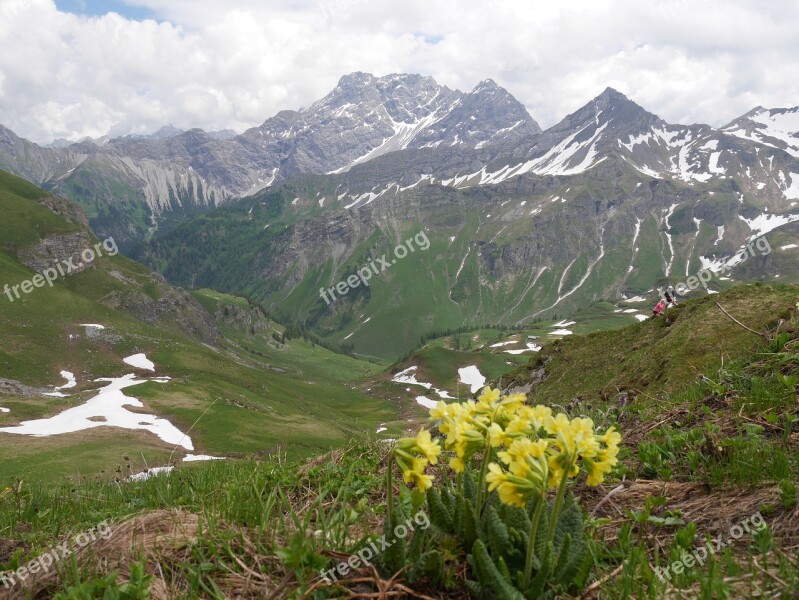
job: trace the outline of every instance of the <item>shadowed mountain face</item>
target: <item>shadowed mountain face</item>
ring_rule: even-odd
[[[568,314],[595,301],[649,293],[658,285],[675,284],[706,267],[715,273],[710,290],[720,289],[738,280],[797,279],[795,220],[799,220],[799,109],[755,109],[724,127],[669,124],[610,88],[543,132],[518,101],[489,79],[468,93],[449,90],[428,77],[401,74],[381,78],[358,72],[343,78],[331,93],[305,110],[283,112],[231,140],[215,139],[198,129],[145,139],[121,138],[101,144],[85,142],[60,149],[45,149],[0,131],[0,163],[83,204],[96,230],[119,237],[129,250],[181,285],[214,287],[263,299],[274,312],[300,323],[331,343],[352,343],[362,353],[390,357],[409,349],[428,331],[487,323],[510,324]],[[329,304],[320,297],[319,288],[327,289],[422,231],[431,245],[398,260],[365,285],[350,287]],[[748,261],[732,259],[738,250],[750,246]],[[768,236],[754,256],[752,242],[762,234]]]

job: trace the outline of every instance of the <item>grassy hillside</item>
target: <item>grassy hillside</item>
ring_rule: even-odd
[[[797,288],[793,286],[756,284],[732,288],[724,292],[683,303],[667,311],[668,324],[666,318],[650,319],[617,331],[602,331],[578,337],[569,337],[548,345],[526,365],[508,376],[511,385],[524,385],[539,377],[538,368],[544,366],[547,378],[531,390],[536,401],[565,402],[578,397],[588,401],[615,399],[622,392],[643,393],[653,396],[665,391],[673,391],[696,379],[700,374],[713,371],[724,363],[751,350],[758,337],[737,324],[719,308],[718,303],[729,313],[752,329],[763,332],[788,318],[797,298]]]
[[[231,338],[206,342],[192,330],[204,317],[202,308],[138,264],[118,254],[97,259],[86,271],[59,278],[53,286],[34,289],[13,302],[0,295],[0,377],[38,389],[33,395],[1,395],[0,427],[14,426],[22,421],[50,417],[95,397],[100,377],[119,377],[127,373],[147,374],[121,362],[125,356],[143,352],[156,366],[156,375],[170,377],[169,383],[147,382],[125,390],[145,404],[141,411],[165,418],[194,440],[195,453],[236,457],[281,452],[296,457],[316,453],[344,443],[349,437],[367,435],[396,414],[390,404],[364,395],[345,382],[373,373],[376,367],[294,339],[270,350],[271,330],[248,334],[221,323]],[[0,477],[56,481],[66,477],[75,481],[119,470],[120,476],[181,458],[183,454],[148,432],[99,428],[38,439],[0,432]],[[54,236],[84,232],[81,222],[53,213],[46,193],[11,175],[0,173],[0,211],[4,215],[0,235],[0,284],[19,284],[35,275],[17,257],[31,245]],[[78,386],[64,391],[64,398],[42,396],[65,382],[60,371],[74,372]],[[102,324],[103,330],[87,328],[81,324]]]
[[[687,303],[671,314],[668,328],[665,319],[555,342],[541,351],[552,374],[530,393],[532,401],[564,405],[569,415],[591,416],[598,427],[617,426],[623,435],[620,462],[598,488],[573,486],[585,518],[592,571],[585,588],[559,598],[589,597],[613,600],[640,598],[791,598],[799,588],[797,494],[799,479],[799,433],[796,397],[799,378],[799,318],[795,288],[752,285]],[[319,576],[381,536],[387,505],[385,477],[389,447],[382,443],[352,442],[347,448],[305,461],[285,461],[273,455],[260,460],[190,466],[140,483],[115,484],[107,477],[79,487],[46,488],[17,481],[0,492],[0,570],[16,568],[58,541],[69,541],[106,518],[111,536],[77,558],[77,568],[54,571],[34,581],[32,589],[40,597],[79,598],[149,589],[153,598],[273,598],[387,597],[466,598],[466,578],[474,578],[474,563],[468,563],[462,542],[435,525],[412,534],[422,548],[436,548],[439,562],[418,568],[411,559],[401,573],[386,570],[382,556],[329,583]],[[433,378],[450,370],[445,346],[437,342],[428,350],[425,377]],[[636,398],[621,403],[614,397],[600,399],[609,382],[637,382]],[[763,336],[752,334],[719,313],[716,301]],[[672,357],[665,370],[647,370],[645,356]],[[395,478],[393,491],[409,511],[415,500]],[[685,559],[710,542],[714,549],[700,561]],[[138,546],[131,541],[134,530],[138,539],[162,539],[159,545]],[[11,597],[23,598],[25,586],[18,586]],[[582,393],[583,401],[569,402],[570,393]]]

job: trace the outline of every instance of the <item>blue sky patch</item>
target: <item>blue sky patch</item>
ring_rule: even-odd
[[[129,19],[136,20],[155,19],[155,13],[146,7],[134,6],[121,0],[55,0],[57,8],[61,11],[84,16],[101,16],[111,12],[117,13]]]

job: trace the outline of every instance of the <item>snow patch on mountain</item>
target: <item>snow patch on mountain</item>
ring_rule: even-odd
[[[795,173],[789,173],[786,180],[786,177],[782,171],[779,173],[783,186],[783,194],[787,200],[799,200],[799,174]]]
[[[766,109],[761,107],[723,129],[724,133],[783,150],[791,156],[799,157],[799,107],[788,109]]]
[[[330,172],[330,174],[338,174],[346,172],[356,165],[364,163],[390,152],[406,149],[417,135],[437,122],[445,116],[436,111],[417,120],[412,122],[397,122],[393,118],[389,117],[394,130],[394,135],[384,139],[382,143],[354,160],[349,164],[339,169]]]
[[[752,219],[747,219],[739,214],[739,218],[747,224],[753,233],[749,238],[751,240],[761,236],[787,224],[799,221],[799,214],[787,215],[778,215],[771,213],[764,213]]]
[[[671,271],[675,255],[672,239],[672,237],[669,231],[670,227],[669,221],[675,210],[678,204],[674,203],[670,207],[665,217],[665,236],[666,234],[670,255],[669,259],[665,266],[665,275],[668,277]]]

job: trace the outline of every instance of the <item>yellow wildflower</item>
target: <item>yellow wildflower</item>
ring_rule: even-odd
[[[503,483],[507,482],[507,476],[498,464],[494,463],[490,463],[488,467],[489,472],[486,476],[486,481],[489,485],[489,492],[492,492],[498,488]]]
[[[437,440],[433,440],[429,431],[421,429],[415,438],[405,438],[398,440],[394,453],[394,457],[402,472],[405,483],[414,483],[419,489],[426,490],[432,485],[432,476],[423,474],[429,464],[436,464],[442,450]]]
[[[546,406],[541,405],[537,405],[532,408],[532,415],[531,415],[533,423],[536,429],[542,428],[547,421],[547,420],[551,418],[552,412],[551,408]]]
[[[493,423],[488,430],[489,442],[491,446],[495,448],[506,444],[509,440],[504,429],[497,423]]]
[[[521,393],[514,393],[503,397],[500,403],[500,406],[503,412],[512,416],[516,414],[518,410],[522,408],[526,401],[526,396]]]
[[[540,440],[534,441],[528,438],[521,438],[514,441],[510,446],[507,451],[498,452],[498,457],[507,464],[519,459],[525,459],[526,457],[539,458],[543,456],[547,449],[549,443],[545,440]]]
[[[431,408],[429,412],[431,420],[437,420],[444,419],[450,416],[451,411],[448,404],[442,401],[438,401],[435,407]]]
[[[462,473],[465,469],[465,461],[461,458],[455,457],[450,460],[449,465],[455,473]]]
[[[595,437],[592,420],[588,418],[576,418],[571,421],[567,437],[571,445],[571,452],[584,458],[590,458],[595,457],[599,449],[599,442]]]
[[[505,484],[500,486],[498,490],[500,501],[508,505],[515,506],[524,509],[527,503],[524,496],[520,493],[517,487],[509,484]]]
[[[556,435],[561,432],[569,429],[571,423],[566,415],[560,412],[555,418],[549,417],[545,418],[543,425],[546,431],[551,435]]]
[[[421,452],[432,465],[437,464],[439,455],[441,454],[442,450],[437,440],[433,442],[430,432],[422,428],[415,438],[416,446],[419,452]]]
[[[489,492],[497,491],[501,502],[507,504],[524,508],[532,496],[542,494],[545,488],[547,473],[546,458],[534,458],[528,454],[513,460],[510,466],[510,472],[505,472],[499,464],[495,463],[489,464],[489,472],[486,477],[489,487]]]
[[[494,410],[499,399],[501,393],[499,389],[492,389],[488,386],[485,386],[481,394],[478,398],[480,408],[485,409]]]

